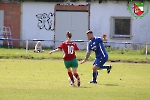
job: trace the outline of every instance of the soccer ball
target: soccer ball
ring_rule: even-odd
[[[40,52],[39,48],[37,51]]]

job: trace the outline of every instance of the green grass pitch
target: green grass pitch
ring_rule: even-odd
[[[88,84],[88,81],[90,81],[92,77],[92,72],[91,68],[92,62],[87,62],[84,64],[79,64],[78,72],[81,78],[81,87],[73,87],[69,84],[67,72],[63,64],[63,60],[57,60],[47,59],[41,60],[29,59],[0,59],[0,100],[149,100],[150,98],[150,64],[136,63],[114,63],[108,62],[105,64],[109,64],[113,65],[113,68],[110,74],[107,74],[106,70],[100,70],[99,73],[98,80],[98,84]]]

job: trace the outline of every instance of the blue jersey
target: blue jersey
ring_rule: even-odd
[[[90,51],[93,50],[95,52],[96,58],[103,57],[107,57],[108,55],[105,49],[102,38],[100,37],[95,37],[91,40],[90,40],[87,48],[89,52]]]

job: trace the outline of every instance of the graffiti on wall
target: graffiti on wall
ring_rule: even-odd
[[[37,26],[41,29],[46,29],[47,31],[51,30],[52,32],[54,30],[52,26],[53,24],[54,14],[50,12],[49,14],[44,13],[42,14],[37,14],[36,17],[38,18],[38,22]]]

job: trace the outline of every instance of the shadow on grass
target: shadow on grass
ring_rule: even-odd
[[[98,84],[100,85],[111,86],[120,86],[117,84]]]
[[[80,88],[92,88],[90,87],[84,86],[80,86]]]

